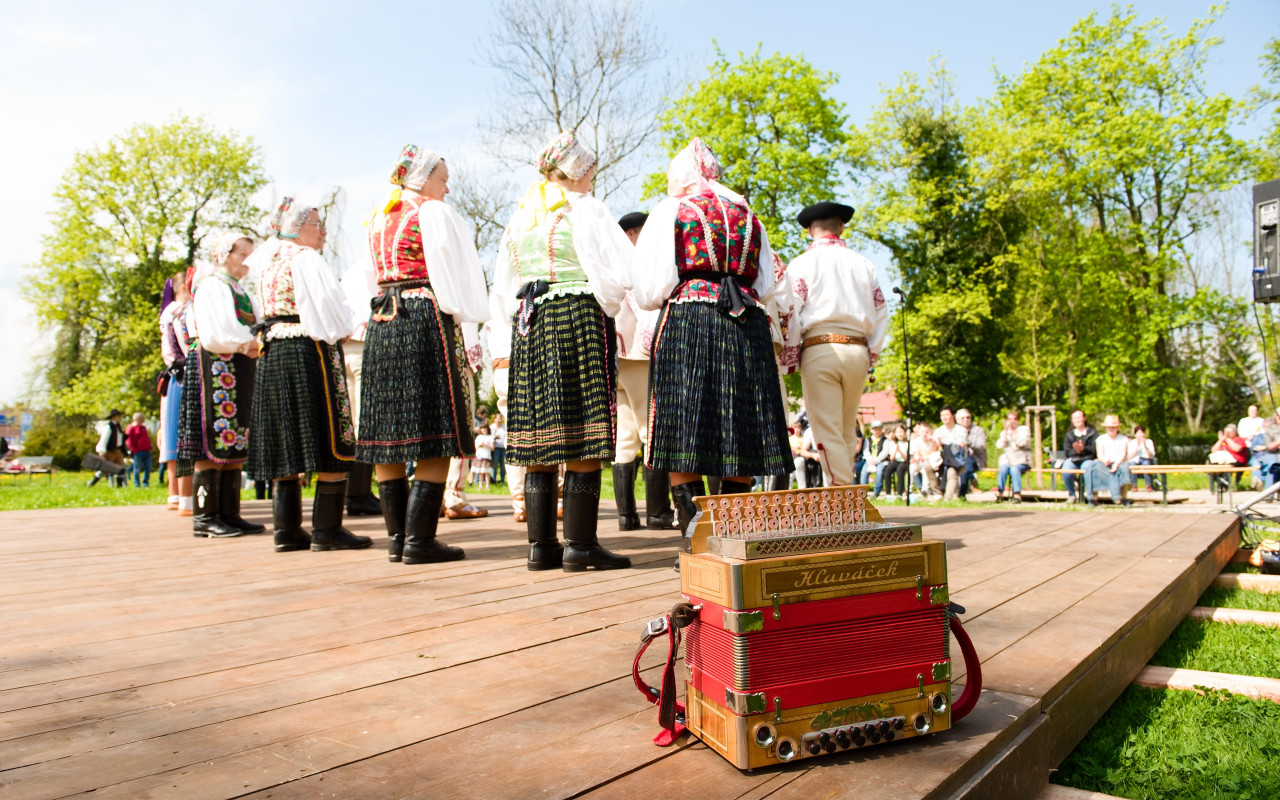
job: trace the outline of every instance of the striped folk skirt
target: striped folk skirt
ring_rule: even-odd
[[[653,470],[727,477],[786,474],[793,466],[787,435],[785,412],[767,317],[761,307],[751,307],[735,320],[711,302],[667,303],[657,322],[650,373],[649,404],[650,445],[645,462]]]
[[[305,337],[268,340],[258,362],[252,412],[252,440],[247,467],[250,476],[256,480],[271,480],[308,472],[347,472],[354,462],[355,437],[340,344],[331,345]]]
[[[474,390],[461,333],[449,315],[441,313],[433,297],[425,295],[402,297],[393,302],[385,293],[374,302],[378,305],[368,325],[364,345],[360,402],[361,414],[358,429],[357,460],[366,463],[387,464],[448,457],[470,457],[474,455],[474,436],[470,427],[474,405]]]
[[[248,457],[248,443],[254,393],[256,361],[243,354],[219,355],[197,346],[192,348],[187,357],[178,432],[178,457],[186,461],[211,460],[222,464],[243,461]]]
[[[506,461],[524,466],[557,464],[574,461],[612,458],[614,453],[617,367],[617,346],[613,320],[605,315],[592,294],[573,294],[547,298],[539,302],[527,337],[513,330],[509,377]]]

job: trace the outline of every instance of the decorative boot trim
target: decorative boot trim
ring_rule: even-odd
[[[221,470],[197,470],[193,476],[194,514],[192,518],[193,537],[207,536],[211,538],[227,538],[241,535],[244,531],[224,521],[219,517],[220,501]]]
[[[239,468],[220,470],[220,500],[219,504],[220,516],[224,523],[240,529],[244,534],[260,534],[265,532],[264,525],[245,520],[240,514],[241,501],[242,474]]]
[[[436,538],[440,510],[445,493],[445,483],[414,480],[409,492],[406,516],[405,539],[402,562],[407,565],[447,562],[463,559],[466,553],[460,548],[444,544]]]
[[[311,550],[315,552],[350,549],[363,549],[372,546],[372,540],[368,537],[355,535],[342,526],[347,481],[343,479],[338,481],[317,481],[312,516]]]
[[[275,481],[272,493],[273,525],[274,544],[276,552],[284,552],[309,549],[311,542],[310,537],[302,527],[302,488],[299,478],[292,478]]]
[[[638,462],[634,460],[625,464],[613,463],[612,468],[613,486],[618,517],[620,531],[628,531],[640,529],[640,520],[637,511],[634,490]]]
[[[561,568],[563,561],[563,547],[557,539],[556,516],[558,497],[558,475],[552,472],[525,472],[523,484],[523,494],[526,516],[525,520],[530,548],[527,564],[528,570],[535,571]]]
[[[577,572],[589,569],[621,569],[631,567],[631,562],[628,557],[612,553],[598,544],[597,534],[601,473],[598,469],[591,472],[567,472],[565,477],[564,496],[564,526],[565,546],[562,569],[567,572]],[[526,502],[528,497],[526,486]]]
[[[407,478],[398,478],[379,482],[382,513],[388,536],[388,560],[393,563],[401,561],[404,547],[409,493],[409,483]]]

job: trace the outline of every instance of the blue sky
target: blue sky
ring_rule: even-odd
[[[490,108],[494,76],[480,62],[494,3],[478,0],[466,3],[219,2],[0,2],[0,107],[5,109],[0,141],[0,405],[23,396],[27,372],[43,351],[17,287],[25,266],[38,258],[54,187],[76,151],[97,146],[136,123],[161,123],[179,112],[204,116],[215,125],[252,135],[263,148],[267,172],[282,187],[341,184],[349,195],[348,231],[384,193],[388,168],[406,140],[434,148],[454,160],[481,159],[476,122]],[[868,117],[883,87],[896,83],[903,71],[927,72],[930,58],[940,54],[955,75],[959,100],[990,96],[993,67],[1012,74],[1056,43],[1077,19],[1096,8],[1105,16],[1109,6],[1084,2],[730,3],[653,0],[641,4],[666,43],[667,67],[696,78],[713,56],[713,38],[728,54],[755,49],[803,54],[813,65],[841,76],[834,92],[854,124]],[[1233,2],[1213,31],[1226,42],[1209,56],[1208,89],[1241,95],[1261,78],[1256,62],[1268,37],[1280,35],[1280,2]],[[1209,10],[1207,2],[1135,2],[1141,20],[1162,15],[1170,32],[1181,33]]]

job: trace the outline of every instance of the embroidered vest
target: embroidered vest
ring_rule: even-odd
[[[429,280],[429,271],[425,259],[419,215],[420,209],[428,202],[439,202],[406,193],[396,209],[386,214],[376,214],[369,228],[369,245],[375,268],[376,280],[380,284],[412,280]]]
[[[262,303],[264,317],[290,316],[298,314],[297,309],[292,266],[292,260],[304,248],[292,242],[285,242],[279,249],[270,262],[263,270],[259,282],[260,299]]]
[[[508,253],[521,285],[541,279],[551,285],[549,291],[537,300],[561,295],[590,293],[590,286],[573,243],[573,227],[568,213],[571,209],[566,205],[549,213],[537,226],[508,238]]]
[[[212,275],[231,289],[238,323],[247,327],[251,327],[255,324],[256,320],[250,297],[237,281],[229,275],[219,270]]]
[[[683,281],[672,300],[710,302],[718,300],[720,285],[704,278],[684,278],[687,273],[708,272],[728,273],[736,277],[743,290],[753,299],[759,300],[751,286],[758,276],[762,227],[749,208],[708,192],[684,198],[680,201],[674,229],[677,267]]]

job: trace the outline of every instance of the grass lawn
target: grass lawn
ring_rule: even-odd
[[[1183,620],[1151,659],[1152,665],[1232,674],[1274,678],[1280,678],[1280,635],[1274,627],[1251,624],[1236,624],[1203,620]]]
[[[1280,704],[1214,691],[1206,693],[1139,688],[1130,686],[1051,777],[1053,783],[1130,798],[1238,798],[1242,800],[1275,800],[1280,794]]]
[[[1198,602],[1200,606],[1231,608],[1262,611],[1280,612],[1280,593],[1269,593],[1240,589],[1231,589],[1220,587],[1210,587],[1201,597]],[[1272,634],[1280,638],[1280,632]]]

